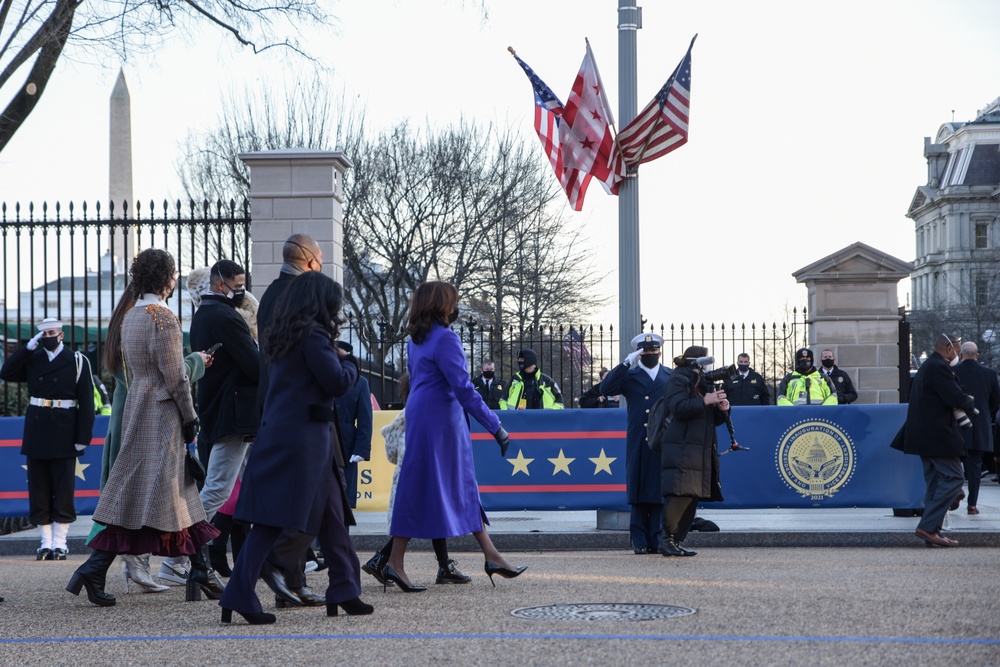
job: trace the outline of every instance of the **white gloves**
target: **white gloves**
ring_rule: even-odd
[[[27,350],[33,351],[38,348],[40,339],[44,336],[44,332],[40,332],[32,338],[27,344]]]
[[[349,462],[352,463],[357,463],[364,460],[364,457],[363,457],[359,455],[352,455],[350,458]]]
[[[82,444],[75,444],[76,451],[81,452],[86,448],[86,445]]]
[[[641,350],[636,350],[627,356],[624,363],[628,366],[632,366],[635,364],[642,352]]]

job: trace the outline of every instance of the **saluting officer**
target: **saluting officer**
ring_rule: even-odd
[[[631,342],[635,350],[620,364],[610,371],[600,385],[600,393],[607,396],[620,394],[626,398],[627,405],[626,473],[627,487],[627,502],[631,505],[630,536],[635,554],[658,553],[663,501],[660,473],[660,454],[653,452],[647,444],[647,425],[650,408],[664,393],[671,370],[660,364],[660,355],[663,338],[654,332],[635,336]]]
[[[27,473],[30,521],[40,528],[41,544],[37,552],[37,560],[65,560],[68,551],[66,538],[70,524],[76,520],[74,501],[76,460],[91,442],[95,419],[93,379],[89,361],[82,353],[72,351],[63,344],[63,323],[55,318],[47,318],[37,325],[39,333],[7,359],[0,371],[0,379],[10,382],[27,382],[31,401],[26,411],[21,453],[27,457]]]

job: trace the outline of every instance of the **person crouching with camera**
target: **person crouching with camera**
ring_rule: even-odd
[[[671,419],[664,432],[661,448],[661,488],[664,499],[664,533],[660,542],[659,551],[664,556],[694,556],[697,552],[683,548],[681,544],[687,535],[699,501],[722,501],[716,427],[724,423],[729,404],[724,392],[716,389],[703,375],[714,361],[705,347],[692,346],[687,348],[682,356],[674,358],[675,368],[665,387],[665,400]]]

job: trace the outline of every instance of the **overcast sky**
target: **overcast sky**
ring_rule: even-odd
[[[968,120],[1000,94],[1000,2],[989,0],[847,0],[839,3],[645,0],[639,34],[639,109],[647,103],[668,77],[694,35],[690,140],[684,147],[639,169],[642,312],[651,322],[772,322],[805,302],[806,290],[791,277],[793,271],[860,240],[907,262],[914,259],[913,223],[904,216],[915,188],[927,181],[922,139],[950,120]],[[613,0],[508,0],[490,2],[487,22],[472,4],[454,0],[339,0],[333,7],[340,20],[334,28],[304,33],[304,46],[333,66],[329,84],[367,104],[369,127],[383,127],[404,118],[440,126],[464,117],[515,127],[534,142],[531,90],[526,78],[505,49],[509,44],[565,102],[584,53],[584,37],[589,37],[614,110],[618,108],[617,2]],[[134,193],[142,202],[179,196],[175,161],[187,132],[216,125],[220,97],[244,86],[277,86],[284,79],[304,76],[302,65],[236,51],[211,32],[192,42],[179,39],[154,59],[137,59],[124,65],[132,100]],[[36,111],[0,156],[0,201],[95,201],[108,198],[108,100],[120,65],[62,61]],[[593,320],[617,324],[617,199],[593,185],[582,212],[569,214],[589,239],[612,304]]]

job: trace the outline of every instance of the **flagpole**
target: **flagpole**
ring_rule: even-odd
[[[638,180],[636,169],[630,169],[619,190],[619,332],[621,360],[631,352],[630,340],[642,330],[640,299]],[[637,115],[637,32],[641,27],[641,8],[636,6],[636,0],[615,0],[618,11],[619,55],[619,121],[621,127],[626,127]]]

